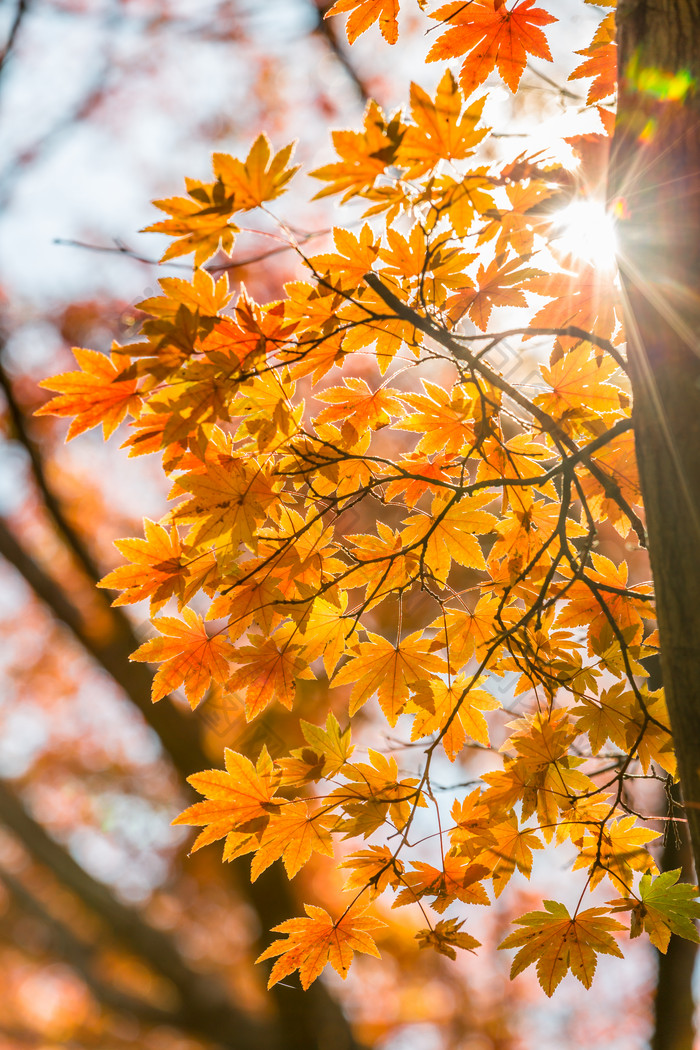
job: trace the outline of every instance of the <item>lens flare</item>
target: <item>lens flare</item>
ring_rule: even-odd
[[[553,242],[558,253],[587,261],[599,269],[615,270],[616,266],[616,257],[618,249],[618,241],[614,216],[606,210],[601,201],[587,200],[579,200],[573,202],[556,214],[553,224]]]

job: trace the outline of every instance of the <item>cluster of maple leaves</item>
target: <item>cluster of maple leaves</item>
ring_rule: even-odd
[[[632,936],[644,929],[663,952],[672,931],[696,940],[694,888],[678,884],[678,872],[659,874],[646,845],[657,836],[636,812],[627,784],[630,773],[662,779],[676,771],[663,696],[647,688],[644,659],[657,651],[650,586],[629,583],[626,568],[595,552],[601,525],[643,544],[617,292],[612,274],[547,249],[547,201],[577,185],[571,172],[541,156],[482,163],[484,98],[471,95],[495,68],[515,92],[529,54],[551,58],[543,28],[556,19],[529,0],[454,0],[433,13],[443,28],[427,59],[464,58],[459,77],[445,71],[434,97],[413,83],[408,114],[388,117],[371,101],[361,129],[333,135],[337,160],[313,172],[324,195],[366,204],[365,222],[334,230],[330,250],[309,257],[284,223],[279,228],[306,269],[277,302],[257,304],[202,268],[217,251],[232,252],[241,213],[270,206],[292,180],[291,146],[275,153],[261,134],[244,160],[216,153],[211,183],[187,180],[187,196],[155,202],[168,217],[150,228],[173,238],[163,258],[195,254],[192,280],[164,278],[161,295],[145,300],[141,341],[114,347],[111,359],[88,349],[74,351],[81,370],[47,381],[58,394],[40,411],[72,417],[69,438],[102,422],[106,437],[131,416],[130,454],[160,453],[175,506],[160,523],[145,521],[145,536],[116,544],[126,561],[102,585],[122,592],[116,604],[149,600],[155,633],[132,657],[158,664],[153,701],[182,687],[193,708],[212,690],[243,697],[251,721],[276,703],[292,709],[299,679],[326,682],[326,724],[300,719],[299,747],[250,757],[227,749],[225,768],[200,772],[190,782],[203,797],[177,819],[201,827],[194,849],[224,838],[224,860],[252,853],[251,879],[281,858],[290,879],[317,853],[331,857],[341,838],[363,847],[344,851],[349,907],[335,920],[318,906],[276,928],[282,935],[260,958],[275,958],[271,984],[298,969],[305,988],[329,962],[345,977],[354,952],[377,953],[372,933],[383,924],[368,907],[379,894],[393,894],[394,907],[418,903],[426,920],[418,942],[451,957],[478,944],[457,918],[434,919],[454,903],[487,905],[518,871],[529,878],[535,849],[565,842],[590,891],[606,878],[617,895],[606,904],[570,913],[557,901],[523,916],[501,947],[517,947],[513,975],[533,963],[549,995],[568,969],[589,987],[599,952],[620,956],[618,912],[630,911]],[[422,853],[419,809],[438,810],[433,776],[442,752],[449,762],[481,762],[469,793],[455,789],[450,822]],[[536,394],[505,379],[491,359],[506,338],[548,337],[551,354]],[[615,89],[613,12],[605,17],[574,77],[595,77],[587,101],[596,105]],[[377,20],[388,43],[397,40],[396,0],[339,0],[329,14],[347,12],[350,42]],[[612,112],[598,105],[603,132],[569,142],[580,153],[604,147]],[[493,310],[505,307],[528,311],[519,328],[493,329]],[[375,697],[393,736],[362,708]],[[378,743],[358,760],[351,733]],[[498,751],[489,744],[494,724],[504,740]],[[514,719],[503,726],[500,695]],[[168,602],[178,614],[158,615]]]

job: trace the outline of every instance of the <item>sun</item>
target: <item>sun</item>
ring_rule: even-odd
[[[616,261],[619,248],[615,219],[600,200],[580,199],[572,202],[554,216],[552,227],[553,236],[552,240],[557,253],[587,261],[598,269],[614,271],[617,265]]]

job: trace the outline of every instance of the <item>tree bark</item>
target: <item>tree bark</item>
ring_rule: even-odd
[[[643,500],[646,508],[649,548],[657,601],[663,677],[696,867],[700,871],[700,294],[700,0],[619,0],[617,11],[619,103],[611,160],[610,195],[619,218],[620,262],[633,398],[633,418]]]
[[[657,982],[654,1000],[654,1026],[649,1050],[693,1050],[695,1035],[692,981],[698,945],[672,933],[666,954],[657,952]],[[674,822],[666,828],[666,838],[660,864],[661,871],[681,870],[681,879],[687,882],[693,879],[692,860],[686,824]],[[675,784],[670,791],[668,816],[674,821],[679,794]]]

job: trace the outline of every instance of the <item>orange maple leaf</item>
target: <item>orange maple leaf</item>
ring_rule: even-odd
[[[294,698],[297,678],[314,678],[300,647],[283,643],[280,649],[274,639],[266,639],[260,635],[249,635],[250,645],[239,647],[233,654],[233,660],[240,665],[233,673],[229,682],[229,689],[245,689],[246,718],[250,721],[276,700],[291,710]]]
[[[575,53],[588,57],[586,61],[579,65],[569,76],[569,80],[593,77],[594,81],[590,87],[587,96],[587,104],[604,99],[615,92],[617,84],[617,48],[615,42],[615,12],[609,12],[602,21],[590,46]]]
[[[421,632],[417,632],[399,642],[396,647],[386,639],[376,634],[368,632],[368,641],[359,643],[356,654],[336,675],[333,681],[334,686],[354,682],[350,702],[350,717],[377,692],[380,705],[391,726],[395,725],[409,695],[410,688],[422,679],[426,672],[440,673],[446,666],[444,660],[432,653],[430,640],[421,637]]]
[[[251,866],[251,881],[253,881],[277,859],[282,858],[288,878],[292,879],[311,857],[312,851],[333,857],[333,846],[328,826],[328,818],[321,814],[310,814],[308,801],[299,800],[281,806],[277,812],[272,813]]]
[[[527,53],[552,61],[552,57],[545,36],[538,27],[558,20],[541,8],[532,7],[535,0],[520,0],[510,8],[493,0],[473,0],[467,3],[462,0],[452,0],[430,16],[443,23],[449,23],[449,28],[440,36],[427,55],[427,62],[467,55],[460,73],[460,82],[465,95],[469,95],[484,82],[496,65],[502,78],[512,92],[516,91],[526,64]]]
[[[182,685],[193,709],[201,702],[212,680],[220,684],[225,682],[230,672],[229,661],[233,651],[228,639],[220,635],[208,637],[202,617],[189,608],[184,608],[183,613],[184,622],[174,617],[160,617],[153,620],[154,627],[161,632],[161,637],[151,639],[142,644],[130,657],[131,661],[162,663],[154,678],[152,688],[152,701],[156,702]]]
[[[225,748],[225,770],[215,769],[200,772],[189,777],[188,782],[206,799],[190,806],[172,821],[172,825],[192,825],[206,827],[195,840],[191,853],[218,839],[235,833],[238,827],[260,819],[267,819],[285,800],[274,795],[280,776],[274,772],[272,763],[265,749],[261,753],[256,768],[246,756]]]
[[[272,157],[270,141],[265,134],[260,134],[253,144],[244,162],[227,154],[214,153],[213,158],[214,173],[223,186],[227,196],[233,197],[233,210],[250,210],[278,197],[285,189],[287,184],[298,169],[287,167],[294,148],[294,143],[288,145]]]
[[[212,554],[206,554],[187,564],[184,560],[180,540],[176,529],[172,526],[170,530],[146,518],[144,522],[145,538],[132,538],[116,540],[114,544],[124,557],[130,559],[130,563],[116,568],[98,583],[98,587],[124,591],[111,603],[115,606],[133,603],[150,597],[152,612],[158,610],[172,595],[177,595],[181,603],[187,601],[192,594],[202,586],[204,578],[210,573],[216,563]]]
[[[256,961],[261,961],[279,956],[272,969],[268,984],[268,989],[298,968],[302,986],[305,990],[321,973],[326,964],[330,963],[344,980],[347,975],[355,951],[379,957],[379,952],[369,931],[384,927],[385,923],[356,908],[349,908],[335,923],[323,908],[305,904],[307,916],[288,920],[274,927],[273,931],[286,934],[288,939],[276,941],[265,950]]]
[[[346,25],[347,40],[351,44],[372,25],[378,21],[381,34],[389,44],[395,44],[398,38],[398,24],[397,19],[399,8],[398,0],[336,0],[335,4],[325,13],[324,18],[343,13],[350,12]]]
[[[316,425],[340,420],[354,428],[357,433],[361,433],[367,429],[376,430],[383,428],[391,422],[392,416],[404,415],[404,408],[397,396],[400,392],[389,388],[383,388],[373,391],[365,381],[358,377],[349,377],[344,380],[346,386],[329,388],[314,395],[317,399],[328,403],[329,407],[322,410],[314,421]]]
[[[456,322],[466,313],[477,327],[485,331],[494,306],[527,307],[527,301],[521,288],[523,281],[539,276],[545,276],[541,270],[521,266],[522,259],[518,257],[505,261],[500,254],[486,267],[480,264],[477,276],[478,290],[472,287],[466,287],[447,299],[446,304],[451,319]]]
[[[35,412],[36,416],[49,415],[74,417],[68,429],[67,441],[102,423],[105,440],[111,435],[128,412],[135,414],[141,402],[137,389],[137,380],[133,378],[116,355],[111,358],[103,354],[89,349],[76,347],[72,350],[81,370],[62,374],[41,381],[39,386],[60,392]]]

